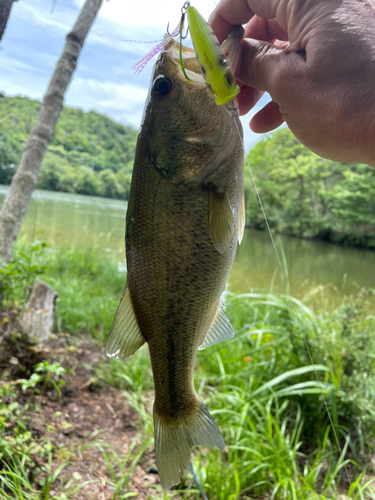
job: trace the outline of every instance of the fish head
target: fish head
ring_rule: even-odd
[[[229,157],[241,139],[237,131],[240,127],[236,102],[231,103],[234,107],[229,112],[227,106],[218,106],[212,93],[206,84],[194,50],[183,46],[181,52],[184,67],[189,80],[185,76],[181,67],[179,45],[172,40],[173,45],[160,55],[155,65],[145,109],[141,131],[142,142],[153,165],[159,173],[176,183],[185,182],[203,182],[209,173],[223,161],[224,157]],[[232,122],[237,121],[237,130]]]

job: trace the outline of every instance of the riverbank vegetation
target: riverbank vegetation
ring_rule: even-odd
[[[64,107],[56,127],[53,138],[43,161],[38,179],[37,188],[122,199],[128,198],[137,134],[134,128],[117,123],[105,116],[93,111],[87,113],[82,110]],[[15,172],[30,132],[37,119],[41,102],[23,97],[0,97],[0,184],[9,184]]]
[[[270,226],[278,233],[306,238],[315,238],[350,245],[375,248],[375,170],[364,164],[343,164],[320,158],[299,143],[288,129],[284,128],[275,132],[272,137],[261,141],[249,152],[248,159],[251,166]],[[249,227],[265,229],[264,217],[254,190],[249,171],[245,164],[245,176],[246,222]]]
[[[293,136],[289,130],[285,128],[262,140],[250,152],[248,157],[270,225],[275,232],[305,238],[315,238],[342,244],[375,248],[375,170],[360,164],[343,164],[322,159],[301,145]],[[88,113],[65,106],[40,170],[37,188],[128,200],[137,133],[135,129],[116,123],[107,117],[93,111]],[[0,102],[0,184],[9,184],[18,164],[29,133],[36,120],[40,103],[25,97],[1,97]],[[265,224],[248,167],[245,164],[246,225],[253,228],[265,230]]]
[[[234,338],[198,353],[195,380],[196,389],[222,430],[227,446],[224,452],[204,449],[195,451],[193,466],[210,500],[280,499],[374,499],[375,389],[375,319],[368,302],[375,292],[362,289],[356,297],[347,297],[332,314],[322,311],[315,313],[301,302],[286,295],[258,292],[226,296],[227,311],[236,333]],[[143,348],[126,361],[105,359],[102,346],[125,283],[125,274],[111,257],[74,250],[63,252],[23,240],[18,242],[13,262],[2,273],[4,300],[0,337],[21,344],[14,315],[23,309],[26,299],[25,290],[37,276],[51,284],[59,294],[54,338],[44,346],[29,346],[22,355],[19,349],[8,355],[7,367],[0,375],[0,495],[4,499],[23,498],[27,500],[81,498],[130,498],[200,498],[190,474],[176,492],[164,493],[152,471],[154,467],[152,410],[153,392],[152,378],[147,348]],[[27,361],[25,352],[34,353],[33,363]],[[36,414],[41,424],[35,429]],[[55,383],[44,382],[48,375]]]

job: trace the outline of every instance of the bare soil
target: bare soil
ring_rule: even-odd
[[[24,392],[16,385],[19,403],[30,408],[26,413],[29,420],[28,428],[39,442],[48,437],[54,446],[52,470],[56,470],[63,463],[70,462],[63,470],[50,493],[57,493],[69,480],[74,479],[73,484],[85,483],[74,500],[104,500],[113,498],[114,490],[114,481],[101,449],[106,450],[117,481],[121,479],[121,472],[116,461],[110,457],[116,453],[125,463],[132,441],[136,440],[135,450],[128,459],[129,465],[143,439],[139,430],[141,425],[134,410],[130,407],[122,391],[108,385],[99,384],[95,375],[95,368],[106,359],[102,348],[89,336],[72,337],[65,333],[58,333],[54,339],[43,345],[33,346],[23,338],[18,339],[17,345],[8,343],[5,334],[1,342],[0,373],[6,368],[13,379],[20,377],[19,367],[22,366],[22,378],[27,378],[32,372],[32,366],[44,359],[51,363],[58,362],[69,371],[64,377],[65,384],[60,399],[53,388],[47,388],[43,394],[36,395],[32,388]],[[124,487],[121,493],[134,492],[139,500],[163,497],[158,476],[151,470],[156,467],[153,449],[143,455],[130,476],[128,488]]]

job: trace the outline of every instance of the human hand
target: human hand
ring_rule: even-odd
[[[241,114],[245,114],[256,104],[264,90],[271,95],[272,101],[251,119],[250,128],[255,132],[264,133],[272,130],[285,121],[296,137],[307,147],[321,156],[338,161],[351,162],[363,162],[375,167],[375,0],[221,0],[208,21],[221,42],[228,35],[234,25],[247,23],[241,51],[241,59],[236,74],[242,89],[238,98]]]

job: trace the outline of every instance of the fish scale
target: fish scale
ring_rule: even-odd
[[[178,51],[174,49],[161,55],[156,63],[137,145],[126,220],[127,285],[113,322],[106,349],[109,356],[129,356],[144,343],[148,342],[155,387],[154,420],[156,461],[162,486],[167,489],[179,483],[180,478],[189,467],[192,445],[225,447],[220,431],[194,389],[193,374],[197,350],[204,343],[203,348],[231,337],[234,333],[220,301],[236,251],[237,241],[243,230],[243,152],[238,111],[229,113],[225,107],[217,105],[212,94],[203,81],[187,81],[181,70]],[[201,71],[191,49],[183,48],[182,53],[186,58],[186,67],[201,77]]]

